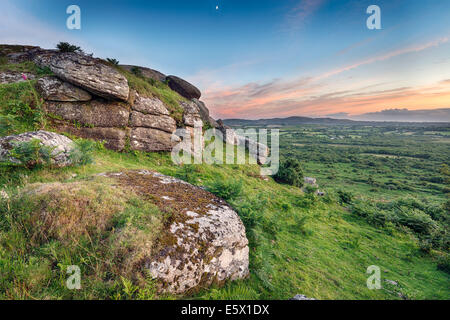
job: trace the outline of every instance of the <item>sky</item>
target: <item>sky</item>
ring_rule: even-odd
[[[0,21],[0,43],[38,45],[45,48],[54,48],[59,41],[68,41],[101,58],[115,58],[123,64],[141,65],[184,78],[202,90],[202,98],[215,118],[237,118],[252,119],[295,116],[332,117],[359,117],[364,114],[382,113],[391,109],[426,110],[450,108],[450,0],[278,0],[182,0],[148,1],[7,0],[1,0]],[[67,7],[74,4],[81,8],[81,30],[67,30]],[[369,30],[365,22],[370,16],[366,11],[370,5],[378,5],[381,10],[381,30]]]

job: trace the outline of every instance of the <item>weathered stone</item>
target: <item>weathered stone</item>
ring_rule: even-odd
[[[148,128],[132,128],[130,138],[130,143],[131,149],[136,150],[150,152],[167,151],[171,151],[173,147],[179,140],[172,141],[172,134],[160,130]]]
[[[129,111],[117,102],[112,102],[97,100],[83,103],[81,102],[53,102],[49,101],[44,104],[47,112],[64,120],[70,121],[74,121],[88,127],[124,127],[128,125],[129,117]]]
[[[116,128],[97,128],[75,127],[68,125],[61,124],[57,124],[56,126],[58,130],[69,133],[76,136],[87,139],[92,139],[98,141],[105,141],[105,147],[112,150],[121,151],[125,149],[127,138],[127,131],[122,129]]]
[[[238,137],[235,132],[232,128],[225,125],[222,121],[223,120],[218,120],[217,123],[217,129],[222,132],[223,136],[223,140],[228,144],[236,145],[238,142]]]
[[[165,81],[166,77],[164,74],[156,70],[148,68],[138,66],[128,65],[120,65],[122,68],[130,72],[135,68],[141,72],[142,76],[152,79],[156,81],[161,81],[161,82]]]
[[[313,298],[308,298],[307,296],[299,294],[295,295],[292,299],[289,300],[305,301],[312,300],[317,300]]]
[[[19,72],[3,71],[5,72],[0,72],[0,84],[6,84],[20,82],[26,81],[23,77],[24,74],[28,80],[34,80],[35,78],[34,74],[26,73],[23,74]]]
[[[259,143],[247,137],[240,136],[236,136],[237,138],[237,145],[241,146],[245,148],[249,151],[249,154],[255,158],[256,158],[257,162],[257,163],[261,165],[265,163],[269,154],[269,148],[265,145],[261,143]]]
[[[31,132],[0,138],[0,161],[10,161],[14,163],[20,163],[20,161],[14,158],[10,157],[10,151],[14,146],[15,143],[28,142],[34,139],[40,140],[41,145],[52,148],[51,163],[57,166],[66,166],[71,164],[70,157],[70,152],[74,149],[73,141],[65,136],[53,132],[41,131]]]
[[[141,127],[157,129],[170,133],[172,133],[176,130],[177,126],[176,125],[176,121],[172,118],[166,115],[159,115],[145,114],[135,111],[131,112],[131,119],[130,123],[131,127]]]
[[[193,85],[186,81],[178,77],[174,76],[167,76],[166,79],[170,88],[182,96],[190,100],[193,99],[198,99],[202,96],[200,90]]]
[[[149,253],[142,259],[143,265],[157,281],[159,291],[175,294],[181,294],[191,290],[205,288],[214,283],[222,284],[227,280],[234,280],[246,278],[249,273],[249,249],[244,226],[238,215],[227,203],[208,192],[185,182],[156,172],[143,170],[136,172],[106,173],[101,175],[118,180],[121,184],[144,196],[152,195],[157,199],[162,199],[156,204],[161,208],[172,213],[173,218],[171,224],[159,238],[163,239],[158,250]]]
[[[0,56],[4,56],[8,59],[8,63],[21,63],[27,61],[31,61],[36,54],[45,52],[50,50],[45,50],[35,46],[11,45],[0,45]]]
[[[194,99],[191,101],[197,105],[198,112],[201,118],[204,123],[208,123],[210,118],[209,110],[206,106],[204,102],[198,100],[198,99]]]
[[[92,99],[92,96],[86,91],[71,84],[67,82],[62,81],[55,77],[48,76],[39,79],[37,83],[38,89],[45,100],[56,101],[68,102],[81,101],[88,101]]]
[[[183,109],[184,110],[183,117],[184,124],[187,126],[195,127],[196,126],[203,126],[203,123],[199,108],[197,104],[191,101],[192,102],[181,102],[180,105]]]
[[[145,114],[158,115],[171,115],[162,101],[156,98],[150,98],[142,96],[137,93],[135,95],[134,105],[133,103],[132,109],[140,112]]]
[[[116,70],[100,60],[82,54],[74,53],[46,53],[41,55],[37,55],[34,60],[39,66],[49,67],[52,72],[61,79],[80,87],[94,94],[107,99],[117,99],[127,101],[129,94],[129,88],[127,79]]]

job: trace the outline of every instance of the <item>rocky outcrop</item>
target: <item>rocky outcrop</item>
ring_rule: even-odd
[[[170,137],[178,127],[185,128],[192,137],[196,126],[201,128],[212,127],[224,132],[224,141],[234,145],[240,145],[250,149],[250,154],[257,158],[259,163],[263,163],[268,153],[268,148],[249,139],[237,136],[233,130],[212,118],[206,105],[200,100],[201,94],[200,90],[188,82],[176,76],[167,76],[156,70],[137,66],[125,65],[116,68],[106,61],[81,53],[64,53],[54,50],[46,50],[36,47],[0,45],[0,56],[7,57],[8,62],[34,61],[38,66],[48,68],[56,75],[39,78],[37,87],[45,101],[44,108],[55,128],[82,137],[105,141],[105,146],[115,150],[133,149],[152,152],[157,151],[171,151],[179,139]],[[145,78],[168,83],[170,88],[188,100],[179,101],[179,108],[171,103],[170,110],[159,98],[138,93],[136,88],[130,90],[126,77],[120,73],[127,70]],[[0,83],[23,81],[21,73],[9,71],[0,73]],[[25,78],[34,79],[35,75],[27,73]],[[179,117],[182,110],[183,118]]]
[[[130,145],[133,150],[136,150],[148,152],[171,151],[175,144],[181,141],[174,136],[172,140],[172,134],[157,129],[145,128],[140,127],[131,129],[130,140]]]
[[[35,46],[11,45],[0,45],[0,56],[3,56],[7,58],[8,62],[12,64],[16,63],[20,63],[32,60],[36,54],[42,53],[46,51],[51,51],[49,50],[45,50]]]
[[[34,74],[29,73],[25,73],[6,71],[1,72],[0,70],[0,84],[7,84],[11,83],[22,82],[26,80],[22,77],[25,75],[27,80],[34,80],[35,78]]]
[[[182,96],[190,100],[193,99],[198,99],[202,96],[200,90],[193,85],[186,81],[178,77],[174,76],[171,75],[166,78],[166,82],[167,81],[170,88],[174,91],[178,93]]]
[[[121,128],[128,125],[129,117],[129,110],[117,102],[111,102],[99,100],[91,100],[93,101],[83,103],[81,102],[53,102],[49,101],[45,103],[45,110],[53,116],[88,127],[114,127]]]
[[[124,186],[139,194],[156,199],[156,204],[165,211],[171,212],[168,228],[164,234],[160,236],[160,244],[156,251],[148,253],[142,260],[143,265],[158,282],[159,291],[175,294],[181,294],[192,290],[204,288],[214,283],[220,284],[227,280],[235,280],[245,278],[249,273],[249,249],[244,226],[236,212],[225,202],[204,190],[177,179],[154,172],[144,170],[137,172],[126,172],[105,174],[101,176],[109,177],[117,180]]]
[[[37,87],[42,96],[45,100],[54,101],[67,102],[84,101],[88,101],[92,99],[92,96],[88,92],[69,83],[60,80],[56,77],[47,76],[39,79],[37,83]]]
[[[40,67],[48,67],[59,78],[67,82],[71,83],[88,91],[93,94],[107,99],[127,101],[129,94],[129,88],[127,79],[116,70],[100,60],[85,55],[74,53],[44,53],[35,57],[34,60]]]
[[[41,145],[52,149],[51,158],[52,165],[53,164],[60,167],[70,165],[70,154],[74,147],[73,141],[65,136],[53,132],[41,131],[31,132],[0,138],[0,161],[9,161],[15,163],[20,163],[20,161],[10,156],[10,151],[16,144],[30,141],[35,139],[39,140]]]
[[[164,82],[166,78],[166,75],[156,70],[148,68],[138,66],[128,65],[120,65],[120,67],[130,72],[132,72],[135,70],[140,70],[137,72],[140,72],[145,78],[149,78],[158,81]]]

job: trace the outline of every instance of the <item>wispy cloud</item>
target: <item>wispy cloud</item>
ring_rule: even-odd
[[[363,60],[357,62],[325,73],[317,77],[316,80],[320,80],[326,78],[339,74],[343,72],[358,68],[358,67],[370,64],[381,61],[387,60],[400,55],[416,52],[419,52],[432,47],[436,47],[445,43],[449,41],[448,37],[444,37],[424,44],[413,46],[392,51],[383,55],[376,56]]]
[[[433,41],[392,51],[382,55],[365,59],[346,66],[331,70],[316,76],[287,80],[276,79],[265,83],[250,83],[236,87],[228,87],[219,89],[215,86],[204,90],[204,99],[208,104],[214,116],[226,118],[244,116],[248,118],[299,115],[325,115],[331,112],[349,112],[353,114],[357,114],[389,107],[407,106],[414,108],[430,108],[445,107],[450,104],[450,81],[444,80],[437,84],[427,87],[416,88],[403,86],[380,90],[369,90],[381,85],[386,86],[382,82],[345,90],[336,90],[333,83],[325,80],[347,71],[405,54],[422,51],[448,42],[448,38],[444,37]]]
[[[320,7],[323,4],[324,0],[300,0],[296,5],[292,7],[286,15],[285,20],[287,29],[294,30],[300,29],[306,22]]]

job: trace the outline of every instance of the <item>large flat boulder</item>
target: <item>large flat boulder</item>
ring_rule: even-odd
[[[148,128],[132,128],[130,135],[130,143],[131,149],[136,150],[148,152],[171,151],[177,142],[178,141],[172,141],[172,134],[160,130]]]
[[[54,101],[66,102],[87,101],[91,100],[92,96],[88,92],[69,83],[61,80],[56,77],[48,76],[39,79],[37,83],[38,89],[42,96],[45,100]]]
[[[61,79],[84,89],[96,95],[107,99],[127,101],[130,92],[127,79],[115,69],[108,65],[103,61],[82,54],[74,53],[47,53],[35,56],[34,60],[40,67],[48,67],[55,75]]]
[[[169,111],[168,110],[162,101],[157,98],[152,97],[152,98],[142,96],[137,93],[135,93],[135,99],[132,108],[134,110],[145,114],[158,115],[170,115]]]
[[[169,116],[165,115],[159,115],[145,114],[135,111],[131,113],[130,123],[131,127],[140,127],[151,128],[161,130],[169,133],[173,133],[177,128],[175,120]]]
[[[153,171],[142,170],[138,171],[102,174],[102,176],[117,180],[123,188],[127,188],[146,198],[150,196],[161,210],[168,213],[167,228],[159,237],[159,244],[153,249],[141,254],[143,266],[157,282],[159,291],[174,294],[182,294],[193,290],[206,288],[214,283],[222,284],[227,280],[234,280],[246,278],[249,273],[249,248],[244,225],[238,215],[227,203],[208,192],[185,182]]]
[[[120,128],[128,125],[129,115],[129,110],[119,103],[115,102],[99,100],[93,100],[89,102],[58,102],[46,101],[45,106],[46,112],[60,119],[78,123],[84,126],[91,127],[116,127]]]
[[[190,100],[193,99],[198,99],[202,96],[200,90],[193,85],[186,81],[178,77],[171,75],[166,78],[166,81],[168,81],[168,84],[171,89],[179,94],[184,97]]]
[[[8,161],[19,164],[22,163],[17,159],[10,157],[10,150],[18,143],[29,142],[34,139],[39,140],[42,146],[53,148],[51,155],[51,164],[62,167],[71,164],[70,158],[70,154],[74,147],[73,141],[67,137],[53,132],[41,131],[29,132],[17,135],[7,136],[0,139],[0,161]]]

